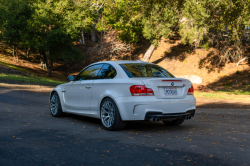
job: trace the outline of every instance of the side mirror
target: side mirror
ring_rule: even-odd
[[[66,78],[70,81],[75,81],[75,76],[73,75],[71,75]]]

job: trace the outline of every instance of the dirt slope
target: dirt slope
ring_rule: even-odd
[[[170,40],[162,39],[159,45],[154,52],[149,62],[155,63],[165,68],[175,75],[195,75],[203,78],[202,84],[214,90],[221,90],[228,89],[226,90],[235,89],[249,89],[250,87],[245,84],[250,84],[250,64],[246,60],[238,66],[236,63],[223,63],[219,64],[219,59],[217,55],[217,50],[213,48],[208,49],[210,50],[200,49],[190,50],[190,47],[182,44],[180,40]]]

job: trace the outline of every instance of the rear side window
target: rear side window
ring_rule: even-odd
[[[114,67],[108,64],[105,64],[102,68],[98,75],[98,79],[111,79],[115,77],[116,75],[116,71]]]
[[[104,64],[99,64],[91,66],[84,70],[79,74],[77,75],[76,80],[88,80],[97,79],[97,76],[99,72],[103,65]]]
[[[129,78],[146,77],[160,77],[175,78],[172,74],[163,68],[157,65],[152,64],[136,63],[128,63],[124,64],[120,64],[120,65],[126,73],[127,74]]]

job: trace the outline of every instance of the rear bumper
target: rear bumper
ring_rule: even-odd
[[[160,112],[147,112],[145,116],[145,119],[143,120],[151,120],[151,118],[154,122],[154,119],[162,120],[174,118],[183,118],[188,119],[192,117],[194,117],[195,113],[195,109],[191,110],[189,110],[183,113],[177,113],[163,114]]]
[[[189,114],[190,110],[195,110],[196,108],[196,100],[193,95],[188,95],[186,98],[182,99],[157,99],[156,97],[152,96],[142,96],[120,97],[114,99],[117,104],[122,120],[126,121],[137,120],[149,120],[148,118],[152,116],[150,115],[160,116],[165,119],[166,118],[176,118],[188,116],[190,115],[194,116],[194,113],[190,113]]]

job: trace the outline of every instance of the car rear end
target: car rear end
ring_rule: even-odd
[[[134,80],[136,82],[140,81],[143,83],[140,85],[131,85],[129,89],[131,95],[115,98],[119,108],[122,120],[151,120],[156,121],[168,119],[181,118],[191,119],[191,117],[195,115],[196,105],[196,100],[193,95],[194,92],[192,84],[189,80],[180,78],[176,78],[170,73],[164,69],[156,65],[147,63],[137,64],[121,64],[121,66],[127,74],[130,80]]]

